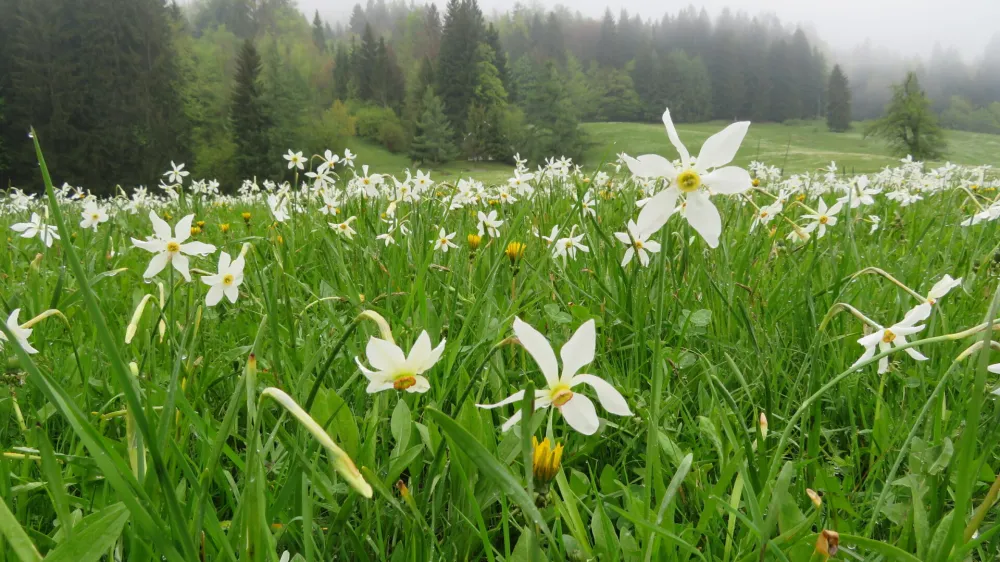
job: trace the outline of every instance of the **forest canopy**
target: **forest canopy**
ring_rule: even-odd
[[[667,105],[678,122],[721,120],[783,121],[824,118],[836,107],[839,131],[846,120],[878,118],[893,92],[889,86],[914,65],[943,126],[1000,133],[1000,38],[976,66],[964,64],[954,53],[938,49],[926,64],[857,55],[841,64],[847,83],[837,76],[834,101],[828,96],[834,60],[819,40],[770,16],[755,17],[724,10],[716,17],[691,7],[652,21],[623,11],[594,19],[560,8],[550,11],[518,6],[489,20],[474,0],[451,0],[444,5],[375,1],[355,6],[347,22],[328,22],[317,13],[302,14],[291,0],[200,0],[184,7],[161,0],[0,0],[0,181],[6,186],[32,182],[35,168],[27,132],[33,125],[44,140],[56,179],[106,194],[120,185],[156,184],[171,160],[184,161],[197,177],[215,178],[229,191],[250,174],[262,178],[282,177],[281,156],[289,147],[310,153],[342,149],[360,138],[423,163],[451,156],[468,159],[510,162],[517,153],[535,163],[548,156],[579,156],[589,142],[578,126],[581,121],[656,121]]]

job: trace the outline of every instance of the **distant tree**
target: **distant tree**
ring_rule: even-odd
[[[850,127],[851,117],[851,95],[848,81],[839,65],[835,65],[830,75],[827,90],[827,112],[826,117],[829,130],[835,132],[844,132]]]
[[[379,60],[379,43],[370,24],[366,23],[361,36],[361,43],[357,53],[356,63],[352,65],[359,99],[370,102],[376,98],[376,75],[380,72],[378,68]]]
[[[352,74],[350,53],[347,48],[342,44],[338,44],[336,50],[334,58],[333,77],[334,95],[336,99],[343,100],[347,100],[350,93],[350,85]]]
[[[449,161],[457,155],[457,150],[453,141],[454,133],[444,112],[444,107],[440,98],[435,95],[432,87],[426,87],[422,101],[424,110],[420,118],[417,122],[415,134],[410,146],[410,156],[415,162],[424,163],[439,163]]]
[[[890,103],[886,106],[884,115],[869,126],[865,133],[866,136],[876,136],[885,139],[896,153],[901,156],[910,155],[916,159],[925,160],[939,158],[943,156],[946,145],[942,130],[938,124],[936,117],[930,108],[930,102],[922,90],[914,72],[909,72],[902,83],[892,86],[893,95]]]
[[[401,109],[405,94],[405,78],[392,50],[386,44],[384,38],[380,37],[377,48],[372,88],[373,100],[386,107],[391,108],[398,113]]]
[[[312,38],[315,45],[320,52],[327,52],[326,33],[322,20],[320,17],[318,10],[316,10],[314,16],[312,24]]]
[[[367,17],[364,10],[359,3],[354,5],[349,21],[349,28],[352,33],[356,35],[361,35],[363,32],[366,25],[368,24]]]
[[[493,51],[492,63],[497,71],[498,76],[504,89],[509,93],[511,88],[510,75],[508,67],[508,59],[504,51],[500,38],[499,32],[491,22],[486,29],[484,39],[485,44]]]
[[[437,68],[437,91],[445,105],[445,111],[451,122],[458,127],[465,125],[468,109],[471,103],[477,74],[476,63],[476,54],[478,46],[484,35],[482,15],[475,0],[450,0],[446,13]]]
[[[258,52],[251,40],[246,39],[239,54],[231,105],[231,114],[233,138],[237,147],[236,158],[236,169],[241,178],[267,175],[269,151],[268,128],[270,123],[262,96],[261,78],[262,62]]]
[[[464,145],[466,154],[472,159],[503,160],[510,156],[508,143],[505,137],[503,126],[508,97],[501,80],[499,72],[494,63],[494,52],[487,43],[481,43],[477,49],[476,82],[465,128],[466,134]]]
[[[707,120],[711,112],[711,85],[708,70],[700,57],[692,57],[679,50],[671,50],[664,58],[662,69],[663,82],[662,87],[663,105],[671,110],[672,118],[677,122],[695,122]]]

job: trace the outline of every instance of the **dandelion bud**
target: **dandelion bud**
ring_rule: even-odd
[[[768,420],[765,413],[761,411],[759,418],[760,431],[762,436],[766,439],[768,432]]]
[[[532,471],[535,482],[538,483],[541,489],[545,490],[558,473],[560,469],[563,446],[557,443],[554,447],[547,437],[540,442],[533,436],[533,450]]]
[[[230,230],[230,224],[228,223],[223,223],[219,226],[221,233],[225,234],[229,232]]]
[[[806,492],[809,498],[818,510],[822,505],[822,499],[817,492],[811,489],[807,488]]]
[[[467,236],[468,245],[472,251],[476,251],[479,247],[481,243],[481,236],[474,233]]]
[[[505,254],[510,261],[512,266],[516,266],[518,261],[519,261],[523,258],[526,248],[526,244],[519,242],[510,242],[505,250]]]
[[[759,178],[754,178],[752,181],[752,186],[755,187],[759,187],[761,182]]]
[[[249,225],[251,218],[251,213],[247,212],[243,212],[241,215],[242,218],[247,225]]]
[[[823,530],[818,536],[815,548],[815,552],[821,555],[825,560],[836,554],[839,549],[839,535],[837,532],[830,530]]]
[[[196,225],[200,228],[204,228],[205,224],[206,224],[205,221],[201,220],[200,220],[196,222]]]
[[[194,236],[200,235],[202,231],[201,227],[197,226],[192,226],[191,229],[191,235]]]

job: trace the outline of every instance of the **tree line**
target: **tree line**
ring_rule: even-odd
[[[830,130],[845,131],[858,113],[857,85],[850,79],[850,68],[831,67],[815,39],[770,17],[751,17],[725,10],[716,19],[692,7],[651,22],[623,11],[594,19],[560,8],[548,12],[521,6],[487,21],[475,0],[450,0],[442,6],[370,0],[354,7],[349,21],[332,25],[317,12],[306,18],[290,0],[200,0],[183,8],[163,0],[0,0],[0,179],[4,186],[32,181],[35,168],[26,132],[33,125],[42,136],[59,179],[109,193],[117,185],[154,184],[171,159],[186,161],[197,177],[217,178],[228,189],[246,177],[279,178],[285,173],[279,156],[290,148],[311,153],[363,143],[378,144],[423,166],[456,158],[510,162],[516,152],[534,162],[549,156],[580,156],[589,143],[578,125],[582,121],[655,121],[668,105],[676,121],[728,120],[783,121],[826,117]],[[970,112],[983,107],[970,101]]]

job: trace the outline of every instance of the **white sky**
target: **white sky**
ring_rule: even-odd
[[[521,0],[527,4],[539,3],[549,7],[562,3],[587,15],[600,17],[608,6],[616,15],[623,7],[633,14],[637,12],[647,18],[660,18],[665,13],[675,13],[685,6],[705,7],[713,16],[726,7],[751,14],[773,12],[786,24],[802,24],[815,30],[825,43],[837,51],[847,50],[867,40],[905,56],[911,55],[928,56],[936,43],[944,47],[956,47],[967,61],[978,59],[994,33],[1000,32],[1000,0],[704,0],[697,2],[685,0],[563,0]],[[297,0],[301,9],[309,13],[316,9],[331,19],[349,13],[354,4],[353,0]],[[512,8],[515,0],[479,0],[485,14]],[[443,9],[446,0],[436,0],[438,7]]]

